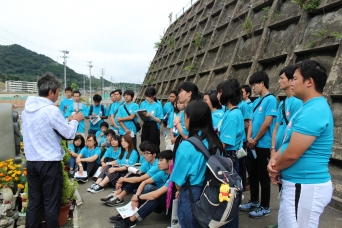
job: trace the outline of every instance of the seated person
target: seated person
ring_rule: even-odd
[[[106,137],[102,138],[102,140],[98,141],[100,149],[101,149],[101,156],[102,158],[105,152],[111,145],[111,140],[112,138],[115,134],[114,130],[110,129],[106,131],[105,134]]]
[[[112,162],[117,160],[120,154],[121,150],[121,137],[118,135],[113,135],[113,136],[110,142],[111,146],[107,149],[101,159],[101,161],[102,171],[107,165],[107,163],[112,163],[109,165],[115,165]]]
[[[86,143],[86,147],[83,148],[80,153],[76,158],[76,162],[79,168],[79,174],[81,174],[82,175],[84,170],[88,171],[87,172],[87,177],[76,179],[78,180],[85,183],[88,181],[88,177],[92,177],[100,165],[100,161],[101,151],[99,147],[97,147],[98,145],[96,138],[94,135],[88,135],[87,138]]]
[[[85,147],[85,141],[83,136],[81,135],[76,135],[73,141],[73,143],[68,146],[68,150],[70,155],[69,164],[69,174],[72,178],[74,174],[75,162],[76,158],[79,154],[81,150]]]
[[[116,186],[116,191],[109,200],[105,202],[108,206],[116,206],[124,202],[124,197],[128,194],[132,192],[139,187],[139,184],[143,181],[153,176],[159,172],[158,165],[158,161],[157,157],[160,151],[158,146],[153,144],[149,144],[145,146],[145,152],[142,154],[145,158],[146,162],[141,166],[139,170],[144,175],[135,174],[137,175],[131,174],[127,175],[118,179]]]
[[[138,154],[136,150],[134,150],[134,147],[132,139],[130,135],[126,133],[121,139],[121,147],[122,145],[121,152],[119,158],[115,161],[113,162],[113,166],[106,166],[106,167],[101,173],[95,183],[90,186],[89,191],[92,193],[97,193],[103,191],[106,184],[110,182],[114,186],[119,178],[127,174],[128,167],[134,165],[138,160]]]
[[[125,228],[132,227],[136,225],[136,220],[141,221],[145,219],[148,215],[155,211],[160,213],[167,210],[166,199],[169,186],[170,166],[173,162],[173,152],[170,150],[166,150],[161,152],[158,156],[158,166],[160,170],[157,174],[150,178],[142,182],[138,189],[136,194],[132,196],[132,208],[139,207],[139,211],[132,216],[128,218],[124,219],[119,214],[115,216],[111,216],[110,219],[111,222],[116,223],[114,228]],[[158,182],[157,187],[152,191],[148,191],[146,184],[150,184]],[[171,203],[174,196],[172,192]],[[172,211],[171,207],[169,210]],[[166,176],[163,174],[165,172]]]
[[[108,123],[104,121],[104,123],[103,121],[100,125],[100,129],[102,130],[97,131],[95,135],[98,142],[102,141],[105,137],[106,139],[106,134],[105,134],[108,129],[109,129],[109,125]]]

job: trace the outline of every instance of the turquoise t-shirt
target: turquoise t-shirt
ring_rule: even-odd
[[[98,130],[100,131],[97,131],[95,135],[96,137],[96,139],[99,145],[101,145],[100,142],[102,142],[104,138],[105,141],[106,139],[106,134],[103,134],[101,137],[100,135],[102,132],[102,130]]]
[[[136,114],[136,112],[139,108],[138,104],[134,103],[135,102],[130,102],[130,104],[122,105],[119,108],[119,110],[116,116],[121,118],[129,116],[124,107],[126,107],[126,108],[130,114],[130,115],[135,114]],[[133,134],[136,135],[136,128],[132,120],[128,120],[130,121],[123,121],[123,122],[127,129],[135,133]],[[120,126],[119,133],[121,135],[122,135],[126,134],[125,130],[121,127]],[[137,121],[137,117],[135,117],[134,120]]]
[[[240,109],[243,116],[244,120],[248,120],[251,119],[251,115],[249,111],[249,108],[247,103],[243,101],[242,101],[238,104],[238,108]]]
[[[220,121],[223,117],[224,113],[221,109],[218,109],[216,110],[211,113],[212,115],[212,121],[214,130],[218,129],[218,125]]]
[[[203,186],[205,177],[207,159],[205,158],[201,152],[197,151],[191,143],[187,141],[182,141],[177,150],[177,154],[175,162],[174,167],[170,180],[175,183],[179,186],[183,186],[187,181],[189,179],[191,186]],[[206,139],[202,141],[208,149],[208,143]]]
[[[75,148],[74,144],[70,144],[68,147],[68,149],[75,153],[79,154],[80,150],[80,148],[78,147]]]
[[[149,162],[145,162],[140,168],[141,171],[146,174],[150,176],[151,177],[160,171],[158,167],[158,159],[155,159],[154,163],[152,164]]]
[[[284,136],[284,141],[281,148],[280,155],[284,152],[290,143],[292,132],[296,132],[302,134],[316,137],[315,141],[310,146],[295,163],[286,169],[281,171],[282,178],[287,181],[294,183],[305,184],[318,184],[328,182],[331,178],[329,171],[328,164],[331,156],[334,139],[334,122],[332,113],[328,103],[322,95],[311,99],[303,104],[303,105],[290,121],[286,129]]]
[[[277,115],[277,102],[276,98],[272,95],[269,95],[263,99],[261,103],[258,107],[253,113],[252,124],[252,138],[256,138],[255,137],[259,131],[261,126],[264,122],[266,116],[271,116],[276,117]],[[268,128],[263,136],[259,139],[257,144],[256,146],[260,148],[271,148],[271,143],[273,130],[276,122],[276,118],[273,118],[269,128]],[[262,97],[258,97],[253,103],[253,109],[259,102]]]
[[[278,107],[277,114],[277,118],[276,122],[278,123],[278,127],[276,137],[276,143],[275,148],[277,152],[280,147],[281,147],[284,134],[287,125],[282,112],[282,108],[285,101],[281,101]],[[297,111],[302,107],[303,103],[302,101],[298,99],[293,96],[289,97],[291,98],[286,97],[285,102],[285,108],[284,112],[289,123],[290,120]]]
[[[163,107],[163,116],[166,116],[164,115],[169,114],[174,111],[174,108],[172,103],[171,102],[167,102]]]
[[[143,155],[140,154],[139,159],[139,163],[143,164],[147,162],[146,161]]]
[[[105,158],[111,158],[115,160],[117,160],[121,152],[121,148],[119,146],[118,148],[115,152],[114,147],[109,147],[106,151],[103,156]]]
[[[89,106],[87,111],[87,115],[86,115],[87,117],[90,116],[90,108],[92,105],[93,109],[92,114],[95,114],[101,116],[99,117],[104,116],[106,116],[107,111],[106,107],[102,104],[98,105],[99,106],[96,106],[93,104]],[[100,129],[100,124],[105,120],[101,119],[102,120],[98,121],[94,126],[90,121],[89,125],[89,129],[99,131]],[[102,113],[101,105],[103,105],[103,109],[104,113]]]
[[[171,112],[170,116],[169,116],[167,128],[171,128],[173,133],[174,137],[177,137],[179,135],[179,131],[178,130],[174,125],[175,121],[174,123],[174,118],[177,117],[180,119],[181,119],[181,112],[177,113]]]
[[[155,102],[151,104],[152,103],[147,102],[144,106],[144,110],[145,108],[147,112],[152,114],[153,115],[157,118],[162,119],[164,118],[163,113],[162,107],[159,103]],[[158,129],[160,129],[160,123],[157,123]],[[149,118],[150,121],[155,121],[151,118]]]
[[[248,112],[250,116],[249,115],[249,119],[252,119],[253,115],[253,102],[249,99],[246,101],[245,102],[247,103],[248,107]]]
[[[118,110],[121,105],[125,104],[125,102],[123,101],[116,101],[118,102],[114,102],[111,106],[111,109],[109,111],[109,115],[114,115],[116,113],[114,120],[117,126],[118,124],[119,128],[116,128],[114,127],[115,130],[119,130],[120,126],[119,122],[116,119],[116,118],[118,111],[117,114],[116,111]]]
[[[69,99],[68,98],[64,98],[61,102],[59,108],[62,112],[62,113],[65,118],[67,117],[66,115],[66,111],[68,107],[72,104],[73,104],[74,101],[73,98]],[[65,108],[66,106],[66,110]]]
[[[121,159],[119,158],[118,157],[117,164],[122,165],[130,165],[130,166],[135,164],[136,162],[137,164],[138,158],[138,153],[137,151],[133,149],[130,155],[129,159],[126,159],[128,152],[126,151],[125,150],[124,155]]]
[[[148,103],[145,99],[144,101],[142,101],[140,105],[140,109],[145,109],[145,105]]]
[[[244,119],[240,109],[238,108],[234,108],[231,110],[226,111],[222,119],[222,123],[219,129],[220,133],[220,138],[221,142],[226,144],[226,149],[227,151],[232,150],[237,150],[241,148],[245,137],[244,123]]]
[[[82,154],[82,156],[86,158],[93,157],[95,155],[97,155],[98,156],[96,160],[97,163],[100,164],[102,163],[100,162],[101,156],[101,151],[99,147],[96,147],[92,150],[91,151],[88,147],[84,147],[81,151],[80,154]]]
[[[182,128],[183,134],[187,136],[188,136],[189,133],[188,132],[185,127],[184,120],[185,116],[184,118],[185,113],[184,115],[184,110],[182,110],[179,114],[181,118],[180,117],[180,121]]]
[[[65,114],[65,117],[67,117],[71,116],[73,112],[75,112],[74,106],[74,102],[72,100],[72,102],[68,107]],[[77,133],[84,133],[85,131],[84,119],[80,121],[77,129]],[[83,104],[81,104],[79,108],[78,106],[78,112],[80,112],[85,116],[87,113],[87,106]]]
[[[162,187],[166,183],[170,176],[169,174],[168,174],[164,171],[160,171],[158,172],[154,175],[151,177],[154,182],[154,185],[158,188]]]

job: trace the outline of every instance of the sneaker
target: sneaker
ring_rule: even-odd
[[[129,218],[126,218],[119,222],[114,225],[115,228],[132,228],[136,226],[136,221],[132,222]]]
[[[94,189],[92,188],[98,184],[94,183],[86,190],[89,192],[91,192],[91,190]]]
[[[122,221],[123,219],[119,213],[118,215],[114,216],[112,216],[109,218],[112,223],[116,223]]]
[[[243,211],[251,211],[259,207],[260,207],[260,202],[256,203],[254,203],[251,201],[248,202],[248,203],[240,205],[240,210]]]
[[[118,198],[114,200],[110,200],[106,202],[106,205],[111,206],[117,206],[123,204],[124,204],[124,199],[120,199]]]
[[[68,174],[69,178],[74,178],[74,174],[75,174],[74,170],[69,170]]]
[[[270,208],[268,207],[267,209],[261,206],[259,207],[255,210],[249,213],[249,216],[252,218],[260,218],[265,216],[269,216],[270,214]]]
[[[110,203],[111,204],[115,201],[117,201],[115,200],[119,197],[118,196],[113,194],[113,197],[108,200],[105,202],[103,203]]]
[[[83,183],[87,183],[88,182],[88,178],[79,178],[78,181]]]
[[[102,202],[105,202],[113,198],[114,196],[115,198],[114,194],[110,193],[112,194],[109,194],[109,195],[105,197],[100,199]]]
[[[89,192],[93,193],[97,193],[102,191],[105,189],[103,187],[97,184],[92,188],[93,189]]]

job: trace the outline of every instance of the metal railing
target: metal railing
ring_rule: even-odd
[[[175,14],[175,16],[176,20],[182,16],[190,7],[191,9],[191,6],[196,2],[201,0],[191,0],[190,2],[181,9],[182,10]]]

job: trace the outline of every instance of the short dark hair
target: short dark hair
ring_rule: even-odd
[[[240,85],[240,90],[244,89],[245,91],[247,96],[248,96],[248,98],[251,96],[251,87],[248,85],[242,85],[241,87]],[[249,93],[249,95],[248,95],[247,94]]]
[[[165,150],[161,152],[160,152],[158,156],[158,159],[166,159],[168,161],[172,160],[174,155],[172,151],[170,150]]]
[[[112,93],[116,93],[117,91],[121,96],[122,94],[122,90],[121,89],[117,89],[113,91],[112,92]]]
[[[150,154],[156,154],[156,156],[158,156],[160,152],[159,146],[158,146],[154,144],[147,144],[145,147],[145,151],[148,151],[152,153]]]
[[[73,96],[76,92],[77,93],[81,96],[81,92],[79,90],[75,90],[74,92],[73,90]]]
[[[72,93],[72,88],[69,86],[65,88],[65,93],[67,91],[71,91]]]
[[[265,73],[267,72],[262,71],[258,71],[254,73],[250,76],[249,80],[249,84],[252,85],[256,83],[260,83],[263,82],[265,87],[268,89],[269,87],[269,78],[267,74]]]
[[[287,66],[285,67],[280,71],[279,76],[280,76],[284,73],[288,80],[292,80],[293,78],[294,73],[296,69],[295,68],[294,66]]]
[[[93,134],[89,134],[86,139],[88,140],[89,138],[93,138],[94,142],[94,147],[96,148],[98,145],[98,143],[95,135]]]
[[[298,63],[294,66],[295,70],[299,70],[304,80],[304,81],[310,79],[308,78],[312,78],[315,83],[315,90],[320,93],[322,93],[326,83],[328,77],[327,74],[326,69],[320,62],[313,60],[305,60],[303,61]]]
[[[178,114],[180,111],[177,106],[177,105],[179,98],[178,96],[177,96],[172,105],[173,105],[174,109],[174,113]]]
[[[48,72],[38,79],[38,95],[42,97],[47,97],[49,94],[50,89],[54,94],[56,93],[57,89],[61,87],[61,83],[59,79],[51,73],[49,72]]]
[[[132,90],[125,90],[124,93],[124,95],[130,95],[133,100],[134,95],[134,91]]]
[[[227,80],[226,80],[218,84],[217,89],[217,91],[222,93],[220,97],[220,103],[223,105],[227,105],[229,101],[232,105],[238,105],[241,101],[241,94],[240,85],[236,78],[232,78]]]
[[[107,127],[107,130],[109,128],[109,124],[108,123],[104,121],[104,123],[103,121],[100,125],[100,128],[103,126]]]
[[[178,91],[177,90],[173,90],[168,94],[172,94],[172,93],[176,95],[177,97],[178,95]]]
[[[219,101],[217,97],[217,91],[215,90],[210,90],[206,92],[205,91],[204,96],[207,95],[208,95],[211,103],[213,107],[213,108],[217,109],[221,109],[222,106],[221,106]]]
[[[121,147],[121,136],[119,135],[113,135],[112,140],[114,139],[114,140],[118,141],[118,147]]]
[[[146,145],[151,144],[147,141],[142,141],[144,142],[140,143],[139,148],[141,151],[145,151]]]
[[[179,93],[182,89],[183,90],[187,92],[192,92],[190,100],[197,100],[199,99],[198,95],[199,91],[197,86],[193,83],[189,81],[187,81],[183,83],[178,87],[178,91]]]
[[[116,135],[114,130],[110,129],[108,129],[105,133],[105,135],[111,134],[112,136]]]
[[[156,102],[157,100],[155,96],[156,96],[157,92],[156,88],[151,86],[149,86],[145,91],[145,96],[150,97],[154,97],[154,101]]]
[[[98,94],[95,94],[93,97],[93,101],[96,102],[101,102],[102,100],[102,96]]]

